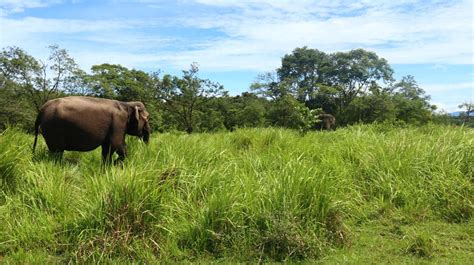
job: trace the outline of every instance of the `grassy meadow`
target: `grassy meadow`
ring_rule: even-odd
[[[101,166],[100,148],[88,153],[66,152],[61,162],[49,157],[44,140],[40,136],[35,156],[30,152],[34,137],[11,127],[0,135],[0,262],[38,263],[65,262],[211,262],[215,261],[250,262],[297,261],[329,263],[447,263],[466,264],[474,261],[474,187],[474,130],[468,128],[435,126],[397,128],[378,124],[353,126],[332,132],[310,132],[303,136],[295,131],[280,129],[241,129],[236,131],[208,134],[153,134],[147,146],[134,137],[127,137],[129,156],[123,166]]]

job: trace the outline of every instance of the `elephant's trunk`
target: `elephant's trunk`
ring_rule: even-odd
[[[148,144],[150,135],[150,128],[148,123],[149,122],[145,123],[142,133],[142,138],[145,143]]]
[[[144,132],[143,136],[143,140],[147,145],[149,141],[149,133],[148,132]]]

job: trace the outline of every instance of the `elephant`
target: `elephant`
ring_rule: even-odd
[[[102,147],[102,158],[104,162],[111,161],[113,153],[116,152],[119,157],[116,162],[125,160],[126,153],[125,134],[141,137],[145,143],[148,143],[150,134],[149,115],[142,102],[124,102],[115,100],[82,96],[68,96],[47,101],[40,110],[35,121],[35,138],[33,146],[33,154],[36,146],[39,130],[41,127],[42,134],[50,152],[62,155],[64,151],[82,151],[84,152],[93,150],[100,146]]]
[[[336,120],[334,116],[330,114],[319,114],[318,117],[319,120],[321,120],[321,122],[317,124],[317,128],[321,130],[335,130],[335,126]]]

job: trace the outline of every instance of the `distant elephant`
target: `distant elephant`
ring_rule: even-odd
[[[39,127],[41,127],[42,133],[50,152],[62,154],[64,150],[71,151],[90,151],[100,146],[102,147],[102,155],[103,161],[110,161],[115,151],[119,156],[118,160],[123,161],[126,155],[125,134],[137,136],[143,139],[145,143],[148,143],[150,130],[148,118],[149,114],[146,110],[144,104],[140,102],[123,102],[115,100],[78,96],[71,96],[50,100],[43,105],[36,119],[35,126],[35,138],[33,146],[33,153],[37,143]]]
[[[319,114],[318,117],[319,120],[321,120],[321,122],[317,124],[317,128],[319,129],[330,130],[335,130],[335,126],[336,120],[334,116],[330,114]]]

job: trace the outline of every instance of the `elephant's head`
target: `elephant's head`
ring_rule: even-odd
[[[330,114],[319,114],[318,117],[319,120],[321,120],[320,128],[323,129],[328,130],[335,129],[335,126],[336,120],[334,116]]]
[[[128,102],[129,114],[129,121],[127,127],[127,133],[142,138],[145,143],[148,143],[150,134],[149,119],[148,121],[149,114],[146,110],[144,104],[140,102]]]

